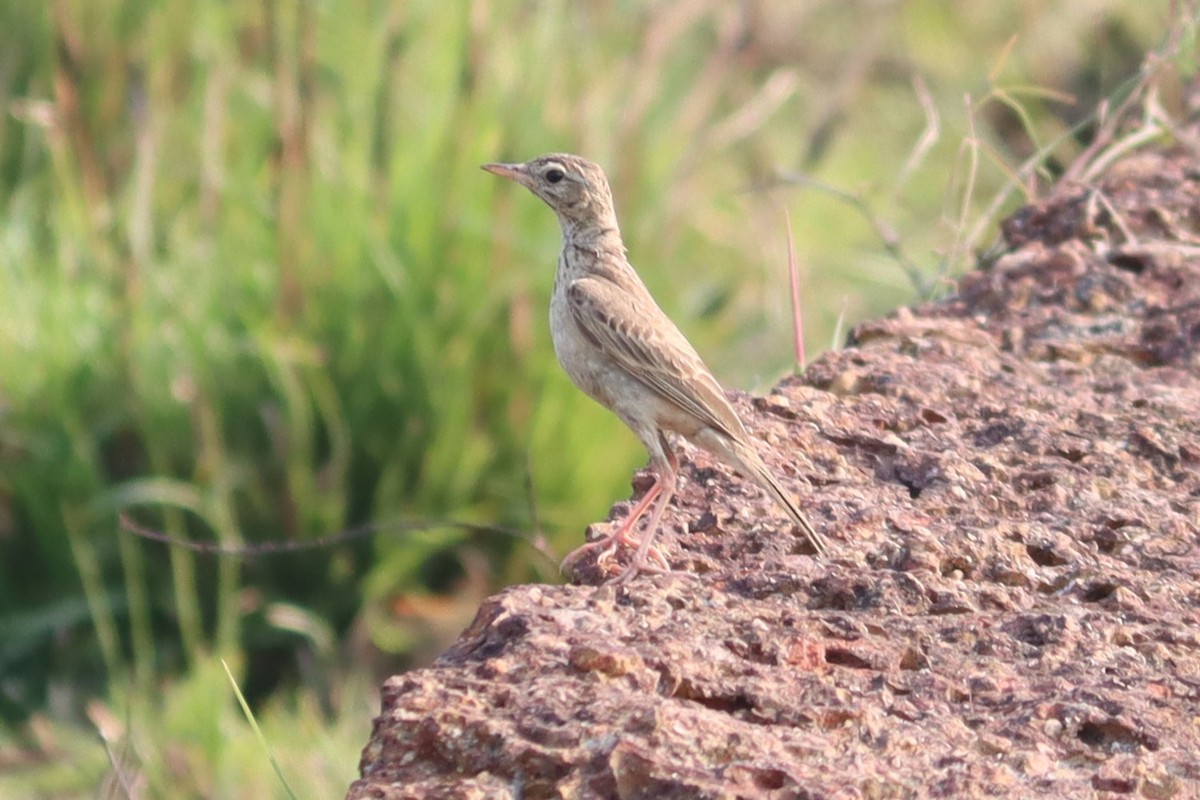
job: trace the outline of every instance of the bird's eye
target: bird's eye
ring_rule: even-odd
[[[561,169],[555,168],[551,168],[544,173],[544,176],[548,183],[554,184],[559,183],[565,177],[565,173]]]

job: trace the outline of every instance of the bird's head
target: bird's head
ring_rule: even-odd
[[[524,163],[492,163],[483,165],[483,169],[521,184],[549,205],[556,213],[564,231],[592,228],[616,228],[616,223],[611,192],[606,176],[600,167],[584,158],[567,154],[550,154],[536,158]]]

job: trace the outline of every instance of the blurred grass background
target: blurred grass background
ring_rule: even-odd
[[[520,580],[557,581],[555,564],[532,545],[563,554],[620,498],[645,455],[621,424],[571,387],[554,362],[544,316],[560,239],[551,213],[531,196],[478,170],[481,163],[565,150],[586,154],[609,169],[633,263],[727,386],[763,389],[792,365],[783,209],[789,210],[804,271],[804,318],[810,356],[836,343],[834,330],[942,290],[995,235],[988,206],[1035,150],[1058,141],[1043,173],[1024,182],[1035,192],[1086,143],[1067,132],[1128,79],[1173,23],[1185,33],[1180,73],[1194,71],[1195,5],[1124,0],[787,0],[286,2],[60,0],[0,4],[0,797],[286,796],[235,703],[219,659],[231,664],[286,775],[310,797],[340,796],[355,773],[382,675],[436,656],[495,588]],[[357,525],[403,519],[461,520],[513,528],[523,537],[443,528],[379,534],[311,552],[221,559],[138,539],[118,529],[119,512],[176,536],[229,545],[312,539]],[[813,182],[836,188],[869,208],[873,218]]]

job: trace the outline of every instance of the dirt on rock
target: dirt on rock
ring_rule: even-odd
[[[647,798],[1200,797],[1200,162],[1182,149],[1127,157],[1092,186],[1068,185],[1004,223],[1004,253],[961,279],[953,296],[858,327],[851,342],[763,398],[735,398],[774,469],[833,547],[832,558],[817,560],[765,495],[698,451],[686,450],[678,500],[665,514],[659,541],[677,573],[644,576],[612,588],[590,559],[578,566],[575,586],[513,586],[485,603],[474,622],[432,667],[391,678],[350,798]]]

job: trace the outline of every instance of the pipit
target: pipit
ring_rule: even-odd
[[[519,183],[550,206],[560,222],[563,240],[550,307],[550,327],[557,359],[576,386],[616,415],[634,432],[648,450],[654,482],[616,532],[574,550],[562,563],[565,570],[586,553],[601,548],[598,562],[602,568],[620,546],[637,546],[632,562],[613,582],[620,582],[648,569],[646,561],[652,558],[666,569],[667,561],[652,544],[660,519],[674,492],[679,464],[665,434],[678,434],[753,480],[781,505],[820,555],[828,551],[825,543],[765,465],[721,387],[693,347],[659,307],[627,259],[608,181],[600,166],[577,156],[552,153],[521,164],[486,163],[483,169]],[[630,531],[657,499],[640,539]]]

